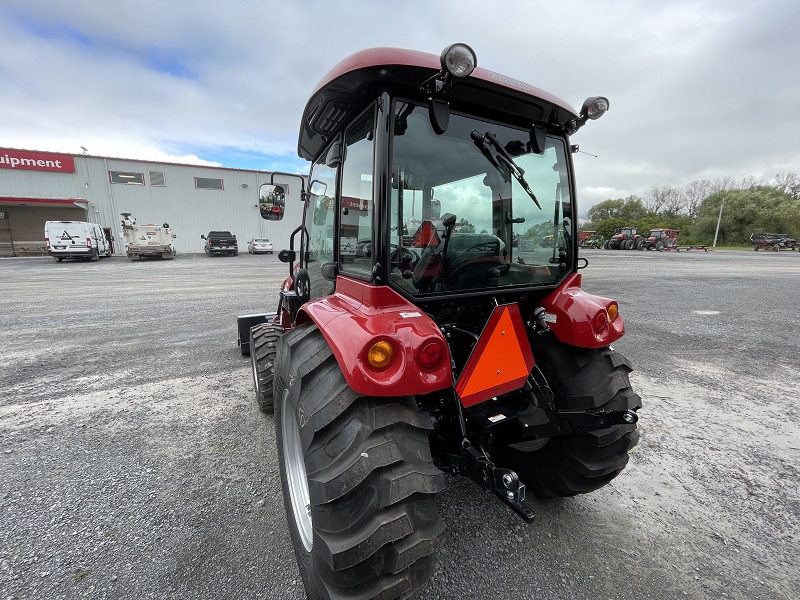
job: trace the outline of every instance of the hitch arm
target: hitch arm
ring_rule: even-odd
[[[519,516],[529,524],[534,520],[534,512],[524,503],[526,488],[514,471],[510,469],[498,467],[492,462],[486,454],[475,449],[465,438],[462,442],[462,451],[461,455],[464,462],[463,468],[468,476],[481,486],[492,491]]]

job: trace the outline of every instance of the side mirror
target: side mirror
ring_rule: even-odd
[[[278,261],[286,263],[293,263],[296,259],[296,252],[293,250],[281,250],[278,254]]]
[[[323,278],[329,281],[335,281],[338,274],[338,267],[336,263],[332,262],[326,262],[321,265],[321,274]]]
[[[285,210],[286,188],[278,184],[262,184],[259,189],[259,209],[261,217],[266,220],[277,221],[282,220]]]
[[[545,152],[546,136],[546,132],[544,127],[540,125],[534,125],[530,132],[529,145],[530,149],[533,153],[541,155]]]
[[[201,234],[200,238],[205,240],[206,239],[205,235]]]
[[[325,163],[327,167],[334,168],[340,164],[342,157],[341,140],[331,146],[328,151],[325,158]]]
[[[327,185],[319,180],[315,180],[310,184],[309,191],[309,198],[311,201],[312,219],[314,225],[321,226],[326,223],[328,214],[330,208],[330,199],[326,196],[327,189]]]

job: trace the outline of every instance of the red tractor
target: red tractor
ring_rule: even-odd
[[[579,271],[577,208],[570,136],[609,109],[606,97],[588,98],[579,112],[552,94],[477,66],[475,53],[465,44],[454,44],[438,56],[414,51],[382,48],[358,52],[336,65],[315,89],[303,113],[297,153],[312,163],[307,181],[298,181],[305,217],[278,258],[289,266],[275,313],[238,318],[241,352],[250,354],[258,405],[274,417],[284,501],[298,565],[309,598],[407,598],[417,594],[431,577],[446,527],[437,510],[437,496],[445,486],[445,473],[464,475],[494,494],[525,521],[534,519],[525,496],[566,497],[591,492],[609,483],[626,467],[629,451],[637,444],[639,397],[630,387],[630,363],[610,346],[625,333],[617,302],[582,291]],[[529,230],[543,222],[555,235],[546,249],[530,242]],[[341,239],[369,240],[358,254],[342,256]],[[290,175],[274,174],[259,192],[265,197]]]
[[[637,228],[633,227],[617,228],[611,238],[605,242],[603,247],[606,249],[627,249],[625,250],[637,249],[644,242],[644,238],[638,234]]]
[[[642,238],[642,243],[637,245],[638,250],[654,250],[658,251],[674,249],[678,249],[678,242],[679,230],[659,228],[660,229],[651,229],[646,238]]]

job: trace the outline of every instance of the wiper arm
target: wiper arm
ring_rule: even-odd
[[[502,173],[505,181],[509,181],[505,171],[498,162],[491,152],[488,145],[487,145],[485,136],[481,136],[477,131],[471,131],[471,137],[481,152],[491,163],[496,169]]]
[[[482,135],[476,131],[472,131],[471,136],[477,146],[496,168],[500,168],[497,159],[499,159],[531,198],[541,211],[542,208],[535,195],[524,177],[524,170],[517,165],[500,142],[497,140],[496,135],[491,132],[487,132]],[[492,156],[487,143],[492,145],[496,149],[498,153],[496,158]]]

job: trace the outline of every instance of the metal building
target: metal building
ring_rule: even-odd
[[[202,253],[205,244],[200,236],[212,230],[229,230],[237,236],[241,252],[245,252],[248,239],[261,237],[271,239],[276,249],[288,248],[289,235],[302,221],[302,208],[298,178],[275,180],[287,188],[284,218],[280,221],[261,220],[258,205],[259,184],[268,182],[271,174],[266,172],[84,155],[75,155],[0,148],[0,256],[45,255],[44,222],[50,220],[86,221],[99,224],[113,240],[115,254],[125,253],[122,243],[121,213],[131,213],[139,224],[169,224],[175,234],[177,253]]]

